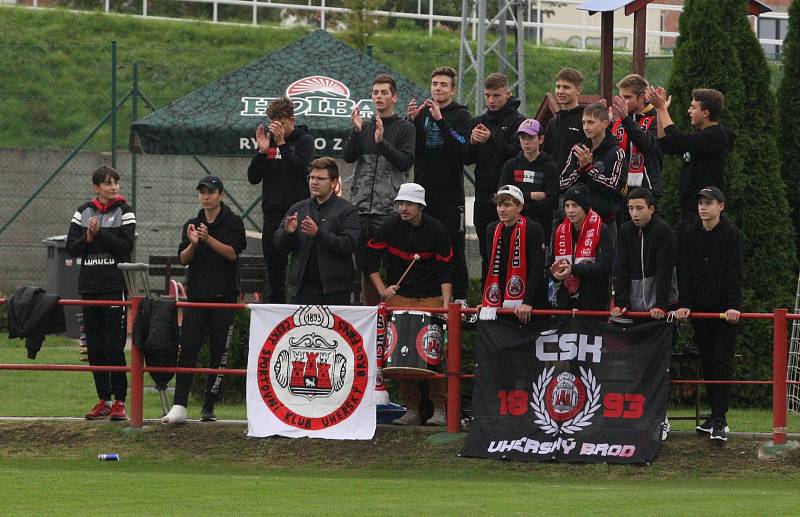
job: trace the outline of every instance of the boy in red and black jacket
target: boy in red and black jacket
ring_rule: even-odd
[[[82,258],[77,290],[83,299],[100,300],[124,300],[126,289],[123,274],[117,267],[118,263],[128,262],[134,245],[136,220],[133,210],[119,193],[120,176],[113,168],[103,166],[91,173],[96,197],[78,208],[72,218],[67,239],[67,250],[70,256]],[[89,363],[93,366],[126,366],[124,351],[126,336],[125,311],[123,306],[84,306],[83,313]],[[93,372],[99,402],[84,416],[91,420],[105,419],[126,420],[125,402],[127,390],[127,378],[125,373]]]

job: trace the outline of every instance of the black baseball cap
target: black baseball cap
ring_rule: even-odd
[[[199,180],[196,189],[200,189],[201,186],[204,186],[211,190],[217,190],[220,192],[224,192],[224,188],[222,180],[218,177],[213,175],[208,175]]]
[[[713,186],[709,186],[702,189],[696,194],[696,198],[704,197],[708,199],[716,200],[722,203],[725,203],[725,197],[722,191],[717,187]]]

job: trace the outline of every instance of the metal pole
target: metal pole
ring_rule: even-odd
[[[519,112],[526,114],[526,90],[525,70],[524,47],[525,36],[524,21],[524,2],[520,0],[516,6],[516,55],[517,79],[517,97],[520,102]]]
[[[466,87],[465,86],[466,72],[465,68],[466,62],[466,52],[465,45],[469,44],[466,39],[467,26],[468,22],[468,13],[467,9],[469,0],[462,0],[462,19],[460,27],[460,46],[458,72],[458,94],[457,101],[462,104],[464,103]]]
[[[461,304],[457,303],[450,303],[448,307],[448,349],[447,372],[448,391],[447,404],[447,433],[458,433],[460,429],[461,403],[461,310]]]
[[[474,113],[479,114],[483,111],[484,107],[483,87],[482,86],[484,79],[486,44],[486,0],[477,0],[478,8],[478,21],[481,25],[481,29],[478,32],[477,61],[475,90],[476,100]]]
[[[117,131],[117,107],[116,109],[117,102],[116,98],[117,94],[117,42],[112,40],[111,65],[112,68],[111,73],[111,164],[112,168],[116,169],[117,165],[116,161],[117,157],[116,149]]]
[[[434,23],[433,16],[433,0],[429,0],[429,16],[428,33],[428,37],[432,36],[433,28],[433,21]]]
[[[131,206],[135,213],[137,205],[138,175],[137,165],[138,163],[138,153],[134,150],[131,154]],[[133,81],[132,112],[132,122],[135,122],[138,118],[138,95],[139,90],[138,79],[138,68],[139,64],[135,62],[133,65]]]
[[[773,441],[773,445],[782,445],[787,443],[787,324],[787,317],[788,309],[774,309],[773,326]]]
[[[646,64],[645,60],[646,50],[646,40],[647,36],[646,29],[646,22],[647,8],[642,8],[634,13],[633,55],[633,72],[645,78],[646,72]]]
[[[143,0],[143,17],[145,17],[146,19],[148,12],[148,0]]]
[[[252,23],[253,25],[257,25],[257,1],[259,0],[253,0],[252,15]]]
[[[131,351],[131,371],[130,394],[130,419],[129,423],[131,428],[139,428],[143,427],[143,395],[144,383],[143,378],[144,358],[141,350],[137,342],[132,342]],[[134,324],[143,296],[135,296],[131,298],[132,304],[130,310],[130,317]]]
[[[321,17],[320,28],[325,31],[326,26],[326,0],[321,0],[321,12],[320,19]]]

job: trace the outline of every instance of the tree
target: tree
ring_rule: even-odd
[[[345,37],[349,42],[361,51],[365,51],[368,43],[372,36],[381,29],[384,23],[382,18],[370,14],[370,11],[378,10],[383,6],[384,0],[344,0],[343,5],[350,10],[345,17],[345,22],[347,26]]]
[[[781,154],[781,171],[783,179],[789,191],[789,199],[794,200],[792,204],[792,219],[797,232],[796,249],[800,254],[800,172],[797,165],[797,155],[800,151],[800,85],[797,80],[800,75],[800,0],[793,0],[788,10],[789,18],[789,29],[783,45],[783,74],[777,95],[780,108],[779,115],[779,146]]]
[[[766,311],[790,304],[796,264],[795,248],[786,244],[795,242],[785,185],[781,176],[774,121],[776,116],[775,101],[770,88],[770,72],[761,46],[753,32],[746,13],[746,0],[692,0],[686,2],[680,21],[680,35],[668,89],[672,96],[675,120],[684,128],[688,125],[684,114],[694,88],[702,87],[719,89],[725,96],[725,109],[721,122],[737,132],[736,144],[728,163],[726,212],[742,231],[745,252],[743,302],[746,311]],[[771,330],[768,324],[746,321],[742,325],[738,351],[742,357],[737,366],[740,376],[750,378],[769,378],[771,374]],[[739,401],[762,403],[768,390],[760,388],[736,388]],[[676,169],[674,161],[667,170],[670,193],[676,193]]]

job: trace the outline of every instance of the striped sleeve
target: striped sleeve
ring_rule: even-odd
[[[71,222],[72,223],[81,226],[82,221],[82,217],[81,212],[77,211],[73,214],[73,216]]]
[[[136,220],[134,212],[127,212],[122,215],[122,220],[121,224],[124,225],[132,224],[136,224]]]

